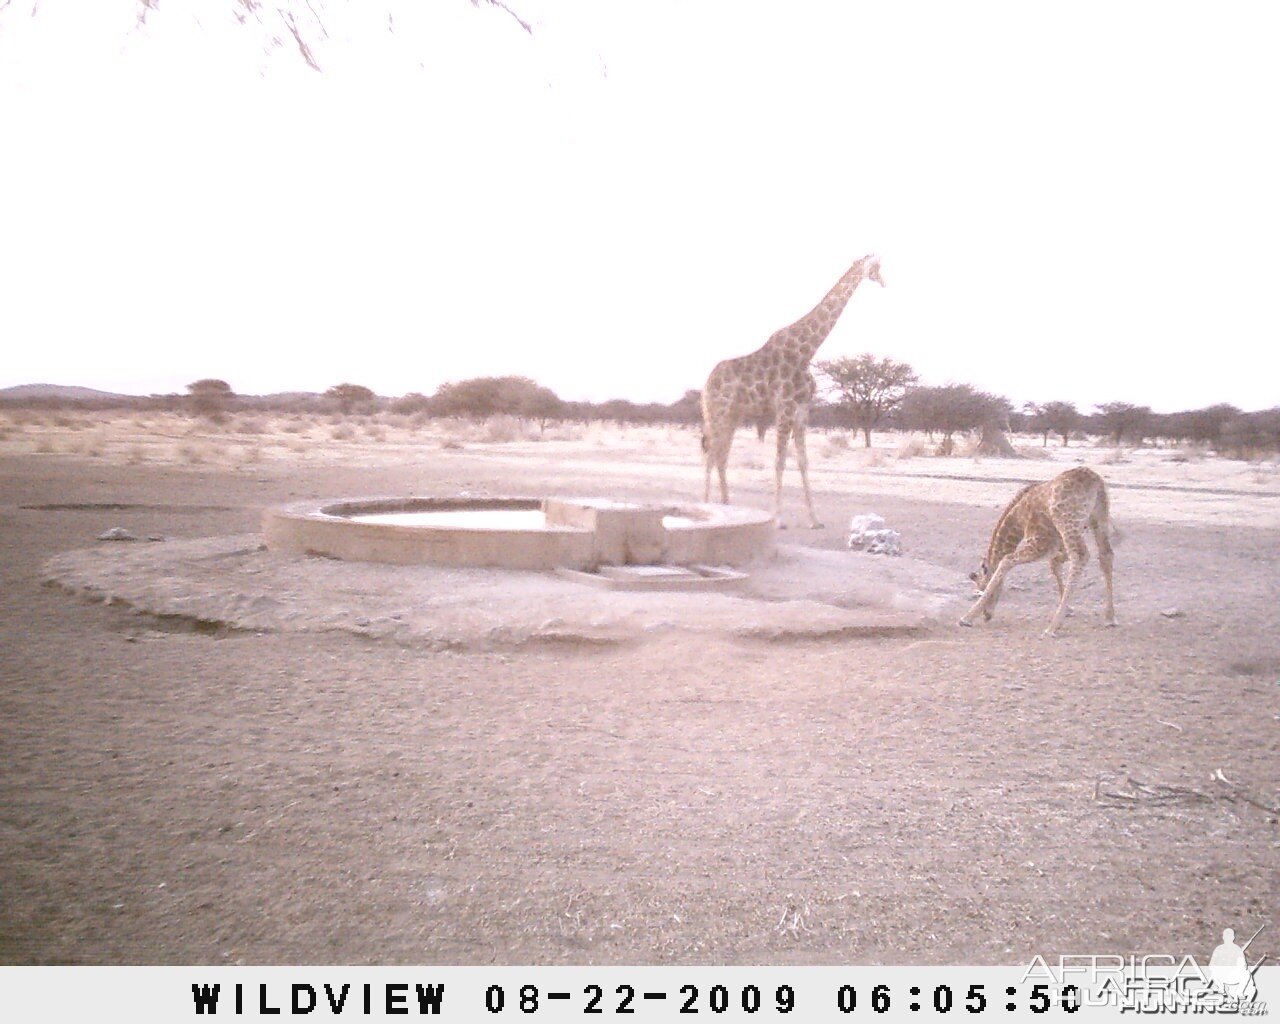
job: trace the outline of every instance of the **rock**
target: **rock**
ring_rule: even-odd
[[[898,556],[902,554],[900,533],[888,528],[884,519],[874,512],[853,516],[850,521],[847,545],[850,549],[875,554]]]
[[[96,537],[100,541],[136,541],[138,538],[130,531],[123,527],[118,526],[107,530]]]
[[[1172,619],[1184,617],[1185,613],[1176,607],[1172,607],[1163,609],[1159,612],[1163,617]]]

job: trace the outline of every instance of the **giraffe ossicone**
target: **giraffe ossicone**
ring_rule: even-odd
[[[702,392],[704,469],[705,473],[704,501],[710,501],[712,470],[718,473],[721,502],[728,505],[727,463],[735,431],[742,422],[754,422],[763,438],[763,425],[771,420],[776,424],[775,517],[781,525],[781,494],[788,444],[793,441],[811,527],[820,528],[811,499],[805,436],[810,405],[817,389],[808,365],[832,330],[856,288],[864,279],[883,285],[879,257],[869,254],[854,262],[813,310],[796,322],[774,333],[762,347],[744,356],[721,361],[713,369]]]
[[[1007,505],[994,528],[986,556],[979,570],[969,576],[982,594],[959,621],[961,626],[971,626],[979,612],[987,620],[991,619],[1006,576],[1013,566],[1050,556],[1050,568],[1059,589],[1059,602],[1045,634],[1053,637],[1067,614],[1069,597],[1090,555],[1084,536],[1086,530],[1092,531],[1106,588],[1105,624],[1116,625],[1112,576],[1114,530],[1110,518],[1109,499],[1104,480],[1092,469],[1077,466],[1049,480],[1024,486]],[[1068,567],[1065,582],[1061,573],[1064,561]]]

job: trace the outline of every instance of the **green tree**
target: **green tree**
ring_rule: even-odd
[[[359,407],[371,405],[377,397],[373,391],[365,386],[349,383],[342,383],[331,387],[324,393],[324,397],[337,404],[342,414],[346,416]]]
[[[701,422],[701,390],[691,389],[685,392],[683,396],[669,407],[672,420],[678,423],[695,424]]]
[[[1231,404],[1218,404],[1212,406],[1183,413],[1177,414],[1181,427],[1192,440],[1207,443],[1215,443],[1220,440],[1224,425],[1241,417],[1241,410]]]
[[[1082,416],[1073,403],[1064,401],[1055,401],[1042,404],[1028,403],[1028,409],[1030,413],[1029,428],[1043,434],[1046,448],[1050,434],[1060,434],[1064,448],[1068,445],[1070,432],[1078,427],[1082,421]]]
[[[432,408],[432,400],[420,392],[411,392],[393,400],[390,407],[393,412],[403,414],[427,413]]]
[[[1140,443],[1146,435],[1152,416],[1152,409],[1123,402],[1110,402],[1098,406],[1095,419],[1098,425],[1111,439],[1114,445],[1120,445],[1126,435],[1135,443]]]
[[[983,430],[984,436],[998,432],[1007,420],[1011,407],[1007,399],[985,392],[966,384],[949,384],[935,387],[915,387],[908,390],[901,401],[898,420],[905,428],[925,430],[931,439],[935,431],[944,434],[941,449],[944,454],[951,454],[954,433]]]
[[[566,404],[550,389],[544,386],[534,384],[532,388],[524,391],[517,396],[518,414],[538,422],[540,433],[545,431],[547,421],[563,417]]]
[[[543,421],[561,414],[563,406],[555,393],[527,377],[505,376],[476,378],[441,385],[431,403],[438,415],[454,415],[482,418],[498,414],[506,414]]]
[[[199,414],[215,417],[225,412],[236,396],[227,381],[211,378],[204,378],[191,383],[186,386],[192,408]]]
[[[871,447],[871,429],[877,425],[900,404],[908,388],[919,379],[910,365],[887,358],[878,358],[869,352],[853,357],[846,357],[817,363],[816,367],[828,380],[837,397],[836,404],[847,412],[852,424],[863,431],[865,447]]]

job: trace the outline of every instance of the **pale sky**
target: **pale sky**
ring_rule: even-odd
[[[1248,409],[1280,405],[1280,134],[1280,4],[975,3],[508,0],[535,29],[531,38],[505,13],[459,0],[326,0],[323,32],[299,12],[323,73],[308,69],[293,44],[268,46],[285,29],[277,8],[307,12],[306,3],[266,2],[262,25],[235,23],[235,0],[163,0],[138,28],[136,0],[39,0],[12,0],[0,13],[0,386],[43,381],[138,393],[177,391],[199,377],[223,377],[240,393],[322,389],[347,380],[392,396],[478,375],[528,374],[568,399],[670,401],[701,385],[717,360],[749,352],[814,305],[856,257],[879,252],[886,286],[858,290],[818,359],[872,352],[912,363],[927,384],[961,381],[1022,400],[1130,401],[1167,411],[1225,401]]]

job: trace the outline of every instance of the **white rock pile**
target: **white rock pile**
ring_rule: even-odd
[[[868,513],[853,516],[850,521],[847,545],[850,549],[875,554],[898,556],[902,554],[901,537],[898,532],[889,528],[882,517],[874,513]]]

